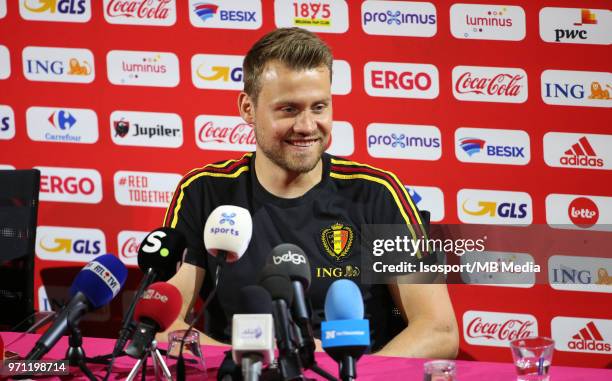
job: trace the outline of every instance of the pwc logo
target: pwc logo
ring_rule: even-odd
[[[89,21],[91,17],[91,0],[63,0],[58,1],[40,0],[19,0],[19,13],[24,20],[39,21],[70,22],[84,23]]]
[[[132,51],[112,50],[106,55],[107,65],[107,74],[109,82],[115,85],[140,86],[165,87],[175,87],[180,83],[179,64],[178,58],[174,53],[160,52]]]
[[[425,64],[399,63],[386,62],[367,62],[364,68],[364,84],[366,93],[371,96],[383,97],[430,99],[438,98],[439,90],[439,81],[438,70],[435,65]]]
[[[457,207],[459,219],[465,223],[482,224],[523,226],[531,225],[533,216],[531,196],[527,193],[496,190],[462,189],[457,193]]]
[[[554,255],[548,259],[548,272],[549,282],[552,288],[557,290],[578,291],[593,292],[612,293],[612,259],[608,258],[600,257],[570,256]]]
[[[460,39],[474,39],[495,40],[518,41],[525,39],[526,29],[525,12],[521,6],[508,6],[473,4],[453,4],[450,9],[450,20],[451,32],[454,37]]]
[[[508,347],[510,341],[528,337],[533,337],[538,335],[538,323],[535,316],[527,314],[504,313],[485,311],[479,311],[469,310],[464,313],[463,318],[463,335],[466,342],[472,345],[503,347]]]
[[[40,226],[37,228],[36,245],[36,254],[38,258],[45,260],[75,262],[90,262],[98,256],[106,252],[106,243],[104,234],[101,230],[96,229],[65,227]]]
[[[183,129],[181,117],[177,114],[169,113],[138,112],[134,111],[113,111],[110,116],[110,126],[111,138],[115,144],[123,146],[133,146],[154,147],[177,148],[183,145]]]
[[[553,132],[549,132],[544,135],[544,159],[547,165],[553,167],[576,168],[607,170],[612,169],[612,150],[609,149],[612,143],[612,135],[586,134]]]
[[[488,129],[462,127],[455,131],[455,153],[458,160],[462,162],[516,165],[525,165],[529,163],[530,159],[530,141],[529,136],[526,131],[516,130]]]
[[[353,154],[354,150],[354,131],[352,126],[349,122],[341,121],[333,121],[332,128],[328,146],[326,152],[332,155],[339,156],[349,156]]]
[[[74,83],[91,83],[95,77],[94,58],[92,52],[87,49],[63,48],[39,47],[29,46],[23,49],[22,55],[24,76],[31,81],[63,82]]]
[[[138,251],[141,243],[150,232],[138,231],[126,231],[128,230],[119,232],[117,239],[118,245],[117,245],[119,253],[118,257],[124,264],[132,266],[138,266]]]
[[[375,35],[403,36],[426,37],[431,37],[435,35],[437,31],[437,15],[435,5],[431,3],[427,2],[385,1],[377,1],[367,0],[362,3],[361,10],[362,28],[366,34]]]
[[[484,67],[472,66],[457,66],[452,69],[453,94],[456,99],[464,101],[491,102],[516,103],[524,103],[527,99],[528,95],[527,82],[527,74],[523,69],[517,68]]]
[[[287,27],[298,27],[319,33],[345,33],[348,29],[349,24],[348,13],[348,6],[345,0],[274,0],[274,7],[275,23],[278,28]]]
[[[9,140],[14,138],[15,134],[15,121],[13,109],[7,105],[0,105],[0,140]]]
[[[150,0],[146,1],[138,0],[104,0],[104,17],[107,22],[111,24],[141,25],[164,26],[170,26],[175,24],[176,20],[176,2],[171,0]]]
[[[370,157],[421,160],[438,160],[441,156],[442,148],[440,129],[434,126],[372,123],[367,126],[367,150]]]
[[[179,174],[167,173],[143,172],[121,171],[117,171],[113,178],[115,199],[120,205],[133,206],[140,206],[165,208],[170,204],[175,189],[181,178]]]
[[[195,87],[205,89],[243,90],[243,79],[242,64],[245,56],[229,55],[197,54],[192,57],[191,61],[192,81]]]
[[[98,120],[95,111],[88,109],[64,108],[42,107],[29,107],[26,112],[26,118],[27,132],[30,139],[34,141],[65,143],[72,143],[91,144],[97,142],[98,138]]]
[[[411,186],[405,185],[405,187],[416,206],[421,210],[425,210],[430,212],[430,222],[438,222],[444,219],[445,212],[444,207],[444,196],[442,190],[436,187],[422,186]]]
[[[555,349],[560,351],[605,354],[610,354],[612,351],[612,320],[581,318],[557,316],[551,320],[551,330],[552,338],[555,342]]]
[[[192,25],[199,28],[243,29],[255,30],[261,27],[263,18],[261,0],[243,0],[239,2],[228,0],[217,0],[213,3],[200,0],[189,0],[189,17]]]
[[[11,72],[10,57],[10,53],[7,47],[3,45],[0,45],[0,80],[6,79],[10,77]]]
[[[552,105],[580,106],[589,107],[612,107],[612,74],[605,72],[592,72],[560,70],[545,70],[541,76],[541,96],[544,103]]]
[[[97,170],[91,169],[56,167],[44,167],[38,166],[34,168],[41,170],[40,189],[40,201],[47,201],[98,204],[102,199],[102,183],[100,174]]]
[[[198,115],[195,120],[195,125],[196,143],[199,148],[205,150],[217,150],[245,152],[254,150],[256,142],[254,128],[240,117],[213,115]]]
[[[612,44],[612,12],[607,9],[589,9],[544,7],[540,10],[539,17],[539,31],[541,39],[546,42],[555,43],[588,44],[608,45]]]
[[[584,195],[560,194],[549,194],[546,198],[546,218],[548,225],[554,228],[565,229],[607,231],[612,231],[612,197]]]

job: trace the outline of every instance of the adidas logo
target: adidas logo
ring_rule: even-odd
[[[560,164],[570,166],[595,167],[603,167],[604,163],[602,159],[598,157],[590,143],[586,137],[582,137],[569,149],[564,152],[564,156],[560,157]]]
[[[593,321],[591,321],[575,335],[572,337],[572,341],[568,341],[568,348],[570,349],[587,350],[604,352],[608,352],[612,351],[612,347],[609,343],[605,342],[601,334]]]

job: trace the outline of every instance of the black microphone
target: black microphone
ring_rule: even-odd
[[[291,310],[293,319],[297,326],[296,339],[299,352],[303,367],[307,369],[311,368],[315,363],[315,352],[316,346],[311,323],[311,319],[306,300],[305,293],[308,289],[311,282],[311,275],[310,266],[307,257],[301,248],[293,244],[284,243],[279,245],[272,249],[271,255],[268,259],[268,265],[275,266],[279,271],[288,275],[291,281],[291,285],[293,290],[293,302]]]
[[[257,283],[269,292],[273,301],[273,316],[277,347],[279,352],[279,366],[283,380],[299,380],[303,379],[300,360],[297,350],[293,343],[290,328],[291,324],[288,308],[292,305],[293,297],[293,291],[290,279],[287,275],[278,268],[273,265],[266,265],[259,274]]]

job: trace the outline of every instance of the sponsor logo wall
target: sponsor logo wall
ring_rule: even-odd
[[[201,0],[0,1],[0,166],[2,170],[37,168],[41,171],[40,202],[36,248],[36,271],[73,262],[81,264],[109,251],[131,266],[137,266],[138,245],[147,232],[159,227],[182,175],[205,164],[233,159],[256,148],[255,129],[240,118],[235,102],[243,84],[242,62],[249,46],[260,36],[278,27],[303,27],[316,33],[331,46],[334,54],[332,82],[334,121],[327,152],[395,172],[418,207],[431,213],[431,222],[512,229],[518,237],[540,227],[546,230],[533,250],[499,245],[485,249],[493,262],[520,265],[535,261],[543,272],[482,273],[461,280],[468,285],[449,285],[461,332],[461,356],[487,361],[507,361],[508,340],[534,334],[552,335],[558,346],[554,364],[580,366],[607,366],[600,354],[608,354],[612,341],[608,307],[612,271],[609,253],[573,249],[538,252],[559,234],[578,242],[610,239],[612,220],[612,195],[609,172],[612,167],[612,139],[609,110],[612,106],[612,77],[608,51],[612,42],[612,14],[606,1],[589,0],[574,8],[541,0],[522,0],[504,5],[468,2],[307,0]],[[38,306],[45,310],[49,305],[42,280],[37,278]],[[466,253],[457,263],[474,263],[476,253]]]

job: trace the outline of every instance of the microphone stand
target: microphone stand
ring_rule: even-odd
[[[99,381],[87,366],[86,361],[88,360],[82,347],[82,335],[78,326],[80,318],[75,320],[71,319],[71,315],[75,314],[79,315],[79,311],[88,308],[84,303],[79,303],[69,314],[67,317],[67,324],[70,331],[69,340],[69,347],[66,353],[66,360],[68,360],[70,366],[78,366],[81,371],[85,374],[90,381]]]
[[[138,359],[134,366],[131,370],[126,379],[126,381],[133,381],[137,375],[139,371],[142,371],[142,378],[145,379],[146,368],[146,364],[149,357],[151,357],[153,362],[155,378],[157,380],[159,377],[160,370],[165,380],[169,381],[173,380],[169,369],[162,356],[157,348],[157,341],[153,340],[140,359]]]

